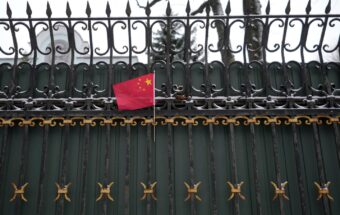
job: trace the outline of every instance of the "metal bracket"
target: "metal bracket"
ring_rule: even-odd
[[[243,196],[241,192],[241,188],[244,183],[243,181],[239,183],[234,186],[229,180],[227,183],[229,185],[231,192],[231,194],[229,198],[228,199],[229,202],[231,200],[237,196],[241,199],[244,200],[246,199],[245,196]]]
[[[157,197],[155,195],[155,188],[157,184],[157,182],[152,183],[149,187],[149,188],[142,182],[140,183],[144,190],[143,193],[143,197],[142,195],[141,200],[144,200],[148,197],[146,196],[151,196],[151,198],[155,200],[156,201],[157,201]]]
[[[288,183],[287,181],[284,182],[280,184],[280,188],[276,183],[275,184],[272,180],[271,183],[275,190],[274,189],[275,195],[274,193],[273,201],[277,199],[279,197],[281,197],[287,200],[289,200],[288,196],[286,194],[285,188]]]
[[[319,200],[323,197],[330,199],[332,201],[334,201],[334,199],[330,194],[329,188],[328,188],[331,183],[332,182],[328,182],[325,184],[321,185],[316,182],[314,182],[314,183],[318,190],[318,196],[317,200]]]
[[[66,201],[71,202],[71,200],[69,196],[68,195],[68,189],[71,184],[71,183],[68,184],[62,187],[57,183],[55,183],[55,184],[57,188],[57,195],[55,199],[53,200],[56,201],[57,201],[63,196]]]
[[[184,201],[188,201],[190,199],[194,198],[199,201],[203,201],[202,200],[197,193],[198,193],[199,185],[200,187],[201,182],[199,182],[193,185],[193,187],[189,187],[191,186],[187,183],[185,181],[184,184],[186,186],[187,190],[187,196]]]
[[[114,183],[115,182],[112,182],[108,185],[105,187],[104,188],[102,184],[98,182],[99,183],[97,183],[100,188],[100,193],[97,199],[95,200],[98,201],[102,200],[104,196],[108,197],[106,198],[113,202],[114,200],[111,195],[111,188]]]
[[[10,200],[10,202],[12,202],[18,197],[25,202],[29,201],[25,198],[24,193],[25,195],[25,189],[28,185],[30,183],[25,183],[24,185],[20,187],[20,190],[15,183],[11,183],[13,188],[14,188],[14,192],[13,196]]]

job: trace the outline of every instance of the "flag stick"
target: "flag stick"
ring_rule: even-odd
[[[156,74],[154,69],[153,82],[154,87],[153,91],[154,95],[153,97],[154,101],[153,110],[153,128],[154,132],[153,133],[153,138],[155,144],[156,138],[156,106],[155,93],[156,85],[155,80],[155,76]]]

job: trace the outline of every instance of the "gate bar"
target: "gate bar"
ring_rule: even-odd
[[[110,149],[111,137],[111,127],[108,123],[106,126],[106,133],[105,131],[106,139],[105,145],[104,166],[104,180],[105,186],[110,183],[109,180],[109,168],[110,158],[109,153]],[[103,204],[103,214],[106,215],[107,215],[107,209],[108,207],[107,200],[106,198]]]
[[[192,134],[192,124],[188,124],[188,138],[189,156],[189,166],[190,170],[189,172],[190,182],[190,186],[193,186],[195,183],[195,173],[194,164],[193,151]],[[196,209],[196,203],[195,198],[191,198],[190,200],[191,206],[191,210],[190,214],[192,215],[196,215],[197,214]]]
[[[48,150],[49,131],[49,125],[45,125],[43,131],[43,139],[42,150],[41,159],[40,164],[41,162],[39,181],[38,195],[37,202],[37,209],[36,213],[37,215],[41,215],[42,213],[44,197],[43,195],[44,193],[44,180],[46,172],[46,161]]]
[[[3,142],[1,146],[0,163],[0,177],[1,179],[5,179],[5,169],[6,171],[5,158],[7,158],[8,157],[7,152],[10,140],[9,135],[8,136],[9,132],[8,125],[5,125],[4,128],[3,138]],[[4,180],[0,180],[0,191],[1,193],[5,192],[3,190],[5,186]],[[0,201],[0,211],[4,210],[3,209],[3,205],[4,201]]]
[[[335,137],[335,141],[337,152],[338,164],[340,168],[340,136],[338,126],[336,122],[333,122],[332,124],[334,132]]]
[[[67,168],[68,162],[67,164],[68,154],[69,136],[70,130],[70,126],[69,124],[65,124],[64,126],[63,135],[63,148],[61,166],[61,173],[59,177],[59,181],[63,187],[64,186],[65,186],[67,182]],[[58,202],[56,206],[57,214],[63,215],[64,213],[64,205],[65,203],[64,198],[61,198],[59,202]]]
[[[27,124],[24,125],[24,130],[23,141],[21,147],[21,155],[20,166],[19,175],[18,186],[22,186],[26,179],[27,179],[27,175],[26,166],[28,158],[28,148],[29,142],[28,138],[29,132],[29,128]],[[15,204],[15,214],[18,215],[22,214],[22,212],[21,201],[16,201]]]
[[[126,215],[130,215],[130,200],[129,202],[130,194],[130,172],[130,155],[131,137],[131,127],[132,126],[128,125],[126,127],[126,166],[125,170],[124,187],[124,214]]]
[[[151,149],[154,138],[153,140],[152,135],[152,128],[150,124],[148,124],[147,127],[147,154],[146,152],[147,160],[147,172],[146,170],[147,178],[147,186],[154,182],[150,179],[155,177],[151,176],[152,160],[152,155],[151,153],[152,149]],[[146,202],[147,200],[146,209],[146,214],[149,215],[151,214],[151,198],[148,196],[147,195]]]
[[[260,193],[260,188],[259,179],[258,166],[256,149],[255,132],[255,128],[254,124],[250,124],[250,133],[251,139],[250,141],[252,153],[252,160],[254,168],[253,177],[254,177],[255,187],[255,195],[256,203],[257,215],[262,215],[262,211]]]
[[[80,215],[85,215],[86,211],[86,197],[87,188],[86,184],[88,161],[89,148],[90,136],[90,126],[91,125],[87,124],[85,126],[85,139],[83,159],[82,168],[82,173],[81,177],[82,182],[81,189],[81,202]]]
[[[235,139],[234,132],[235,134],[234,128],[234,124],[229,124],[230,140],[230,149],[231,167],[231,174],[232,180],[234,184],[239,183],[238,178],[236,158]],[[239,215],[240,215],[239,200],[239,198],[235,198],[233,202],[234,202],[234,214]]]
[[[211,124],[209,124],[209,143],[208,148],[209,146],[209,152],[208,157],[210,157],[209,162],[209,169],[211,169],[212,190],[212,213],[213,215],[217,215],[218,210],[217,212],[216,195],[216,168],[215,155],[214,138],[214,134],[213,125]]]
[[[300,201],[302,212],[303,215],[307,214],[306,201],[306,195],[304,187],[304,183],[302,169],[302,160],[301,158],[302,156],[299,149],[299,145],[301,144],[298,138],[297,130],[296,125],[295,123],[292,123],[291,130],[292,128],[293,138],[293,142],[295,159],[297,175],[298,179],[298,185],[300,197]]]
[[[275,123],[272,123],[270,124],[271,128],[271,133],[273,144],[273,151],[274,159],[275,171],[277,183],[277,184],[281,189],[281,184],[282,182],[280,165],[279,158],[279,146],[278,141],[276,128]],[[280,215],[284,215],[285,213],[283,206],[284,206],[283,200],[280,196],[278,199],[279,201],[279,205]]]
[[[174,152],[173,133],[173,129],[171,124],[168,124],[167,127],[167,133],[168,141],[167,145],[168,157],[168,186],[169,206],[169,215],[173,215],[174,213],[174,176],[173,171],[175,171],[174,158]]]
[[[324,168],[323,158],[321,150],[321,146],[319,136],[319,131],[316,123],[314,121],[312,124],[313,132],[314,144],[317,162],[317,166],[319,177],[319,178],[321,185],[325,185],[323,184],[327,183],[326,174]],[[323,207],[325,215],[327,215],[331,214],[331,208],[327,199],[323,198],[322,199]]]

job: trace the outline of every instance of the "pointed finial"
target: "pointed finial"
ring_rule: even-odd
[[[71,11],[69,4],[69,2],[67,2],[66,9],[66,15],[69,17],[71,17],[72,12]]]
[[[12,16],[12,12],[8,2],[7,3],[7,9],[6,13],[7,11],[7,15],[10,19]]]
[[[187,3],[186,8],[185,12],[186,10],[187,15],[189,15],[191,10],[190,3],[190,1],[188,0]]]
[[[50,18],[52,14],[52,12],[49,2],[47,2],[47,4],[46,15]]]
[[[168,1],[166,11],[166,15],[169,16],[171,15],[171,10],[170,1]]]
[[[106,13],[107,17],[110,17],[111,11],[110,5],[108,1],[107,2],[106,9]]]
[[[228,0],[228,1],[225,12],[229,17],[231,11],[230,0]]]
[[[309,0],[306,8],[306,13],[309,14],[310,14],[311,10],[311,0]]]
[[[289,0],[286,7],[285,12],[287,15],[290,13],[291,9],[290,4],[290,0]]]
[[[270,13],[270,8],[271,10],[270,5],[270,0],[268,0],[267,7],[266,5],[266,10],[265,10],[267,15],[271,14]]]
[[[90,17],[91,13],[91,10],[89,2],[87,2],[86,11],[87,16]]]
[[[127,4],[125,12],[126,12],[127,16],[130,16],[131,14],[131,8],[128,0],[127,3]]]
[[[329,0],[329,1],[326,7],[325,12],[327,14],[329,14],[331,10],[331,0]]]
[[[146,7],[145,12],[147,16],[150,16],[151,12],[149,1],[147,1],[147,3]]]
[[[28,16],[30,18],[32,14],[32,11],[28,1],[27,0],[26,13]]]

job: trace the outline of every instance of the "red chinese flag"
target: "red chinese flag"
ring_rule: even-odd
[[[154,106],[155,102],[154,101],[154,73],[150,73],[127,81],[116,84],[112,86],[117,100],[118,110],[134,110]]]

